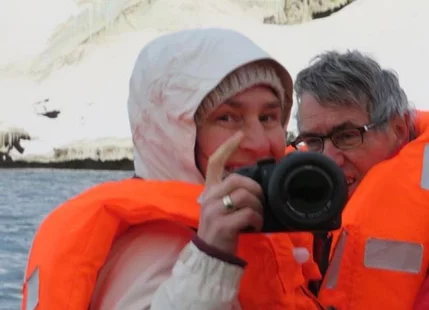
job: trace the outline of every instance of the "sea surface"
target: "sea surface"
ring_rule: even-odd
[[[19,310],[21,301],[21,287],[29,249],[35,232],[41,222],[48,213],[61,203],[93,185],[107,181],[128,178],[132,176],[132,171],[110,171],[39,169],[0,169],[0,310]]]

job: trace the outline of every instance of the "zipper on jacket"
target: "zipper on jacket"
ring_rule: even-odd
[[[332,233],[328,232],[321,232],[313,234],[314,239],[313,240],[313,259],[317,264],[322,277],[320,280],[316,280],[310,281],[308,288],[316,297],[318,296],[322,283],[328,268],[329,262],[330,252],[332,244]]]

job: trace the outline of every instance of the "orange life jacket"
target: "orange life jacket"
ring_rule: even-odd
[[[290,145],[286,147],[285,150],[285,155],[287,155],[295,151],[296,149],[292,146]]]
[[[52,212],[42,223],[35,237],[30,254],[24,281],[22,309],[26,309],[26,302],[38,303],[38,310],[54,309],[69,310],[87,309],[89,305],[99,270],[103,265],[111,247],[116,238],[132,225],[137,225],[149,221],[163,219],[179,222],[194,228],[198,227],[199,207],[196,201],[203,188],[202,186],[178,182],[147,181],[139,179],[131,179],[118,182],[106,183],[95,187],[67,202]],[[244,310],[255,309],[320,309],[318,303],[305,287],[308,281],[320,277],[316,264],[310,261],[301,266],[292,257],[292,240],[298,246],[311,244],[311,234],[291,234],[291,238],[286,234],[245,234],[241,236],[239,244],[239,256],[247,260],[248,264],[241,283],[239,294],[240,302]]]
[[[428,273],[429,257],[429,113],[418,114],[417,130],[419,136],[402,148],[398,154],[392,158],[376,165],[369,171],[348,203],[343,213],[343,228],[341,232],[336,233],[337,240],[335,249],[319,295],[319,300],[326,306],[333,306],[341,310],[382,309],[391,310],[403,310],[412,309],[415,298]]]

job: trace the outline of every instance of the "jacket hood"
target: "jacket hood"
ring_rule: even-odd
[[[211,91],[231,72],[240,67],[253,61],[268,60],[272,61],[285,89],[286,106],[292,106],[292,80],[286,69],[272,58],[263,50],[245,36],[235,31],[225,29],[207,28],[180,31],[159,37],[146,45],[138,56],[131,76],[128,103],[128,109],[134,149],[134,165],[136,175],[145,179],[168,180],[176,180],[194,183],[203,183],[204,179],[196,165],[194,151],[196,136],[196,125],[194,121],[194,114],[205,96]]]

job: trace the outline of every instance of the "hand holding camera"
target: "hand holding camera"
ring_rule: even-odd
[[[341,214],[347,201],[348,195],[346,179],[341,169],[333,160],[319,153],[296,151],[286,156],[277,163],[274,159],[262,160],[254,166],[241,168],[223,179],[225,162],[238,147],[243,135],[238,133],[223,144],[210,158],[207,169],[205,189],[200,199],[200,203],[202,207],[198,235],[203,241],[227,253],[236,254],[239,234],[243,232],[261,232],[331,231],[341,227]]]

